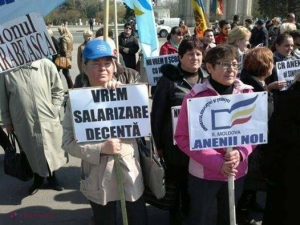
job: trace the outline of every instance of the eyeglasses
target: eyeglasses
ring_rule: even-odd
[[[234,67],[232,68],[237,69],[239,65],[238,63],[224,62],[215,62],[214,64],[220,65],[221,66],[225,69],[228,69],[230,67]]]
[[[133,30],[132,29],[131,27],[125,27],[125,29]]]
[[[103,63],[97,62],[92,62],[88,63],[89,66],[94,69],[99,68],[104,68],[102,67],[109,68],[113,63],[112,61],[108,61]]]

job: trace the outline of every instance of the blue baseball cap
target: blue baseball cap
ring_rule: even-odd
[[[92,60],[100,58],[107,57],[116,58],[116,56],[114,55],[110,46],[106,41],[98,39],[93,39],[89,41],[88,42],[84,48],[83,52],[83,56],[84,60]]]

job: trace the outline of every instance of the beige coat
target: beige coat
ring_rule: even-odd
[[[115,164],[113,155],[101,154],[101,150],[102,142],[76,143],[73,131],[72,117],[70,110],[70,104],[68,101],[63,123],[64,132],[63,137],[63,149],[73,156],[82,159],[82,178],[80,186],[80,189],[85,196],[90,200],[98,204],[105,205],[109,202],[112,201],[120,200],[118,189]],[[126,201],[135,201],[141,197],[143,193],[144,187],[141,168],[140,169],[139,156],[137,146],[135,139],[122,139],[122,149],[120,152],[120,161],[124,185]]]
[[[3,125],[13,124],[17,136],[21,146],[27,156],[33,171],[38,174],[45,177],[49,175],[47,167],[47,161],[51,171],[55,171],[68,162],[68,155],[61,149],[62,135],[62,127],[60,121],[60,108],[62,104],[64,95],[62,82],[55,66],[49,59],[42,59],[32,63],[31,66],[23,66],[0,75],[0,102]]]

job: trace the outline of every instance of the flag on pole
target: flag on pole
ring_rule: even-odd
[[[136,18],[136,22],[138,30],[139,38],[144,56],[144,58],[148,57],[157,56],[159,55],[159,44],[157,35],[156,26],[152,4],[152,0],[124,0],[124,3],[130,8],[134,10],[134,13]]]
[[[196,26],[195,25],[196,32],[198,37],[201,38],[203,37],[204,32],[209,26],[205,12],[205,9],[202,0],[190,0],[192,1],[192,5],[194,13],[195,22]]]
[[[57,7],[66,1],[67,0],[0,0],[0,24],[2,24],[13,19],[23,16],[32,12],[39,12],[43,15],[41,16],[45,16],[47,15]]]
[[[224,14],[223,11],[224,13],[223,8],[223,0],[217,0],[216,14],[219,15],[223,15]]]
[[[217,15],[223,15],[223,0],[212,0],[211,5],[211,12],[216,14]]]

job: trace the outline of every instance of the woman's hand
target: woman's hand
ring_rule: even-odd
[[[286,81],[284,80],[280,80],[282,81],[275,81],[269,84],[268,86],[268,90],[270,91],[275,89],[280,90],[284,88],[285,86],[286,88]]]
[[[108,154],[119,154],[122,149],[122,146],[121,139],[117,138],[113,139],[109,139],[103,142],[102,144],[101,153]]]
[[[232,163],[229,161],[225,161],[222,166],[220,172],[226,177],[230,176],[234,176],[236,175],[238,171],[233,167],[232,168]]]
[[[117,88],[121,85],[121,82],[114,79],[113,79],[109,81],[104,84],[104,87],[108,89],[113,89],[113,90]]]
[[[223,165],[222,164],[221,173],[225,176],[230,176],[228,175],[235,176],[238,171],[236,169],[238,166],[240,162],[241,158],[240,152],[238,150],[234,149],[233,150],[229,152],[224,155],[224,159],[225,161]]]

